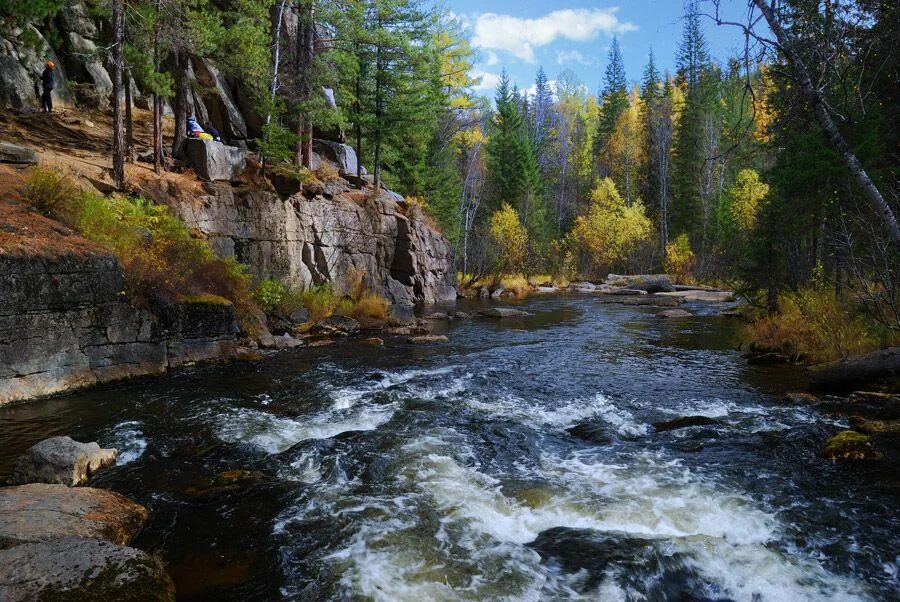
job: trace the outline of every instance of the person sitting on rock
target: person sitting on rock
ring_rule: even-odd
[[[210,134],[205,132],[195,117],[189,116],[187,119],[187,136],[190,138],[197,138],[207,140],[211,140],[214,138]]]
[[[218,131],[211,123],[207,123],[205,128],[208,133],[212,136],[213,140],[221,142],[221,137]]]
[[[55,64],[49,60],[45,64],[45,68],[41,75],[42,87],[41,107],[44,112],[52,112],[53,108],[52,103],[52,89],[53,91],[55,81],[54,72]]]

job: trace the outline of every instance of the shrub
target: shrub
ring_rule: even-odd
[[[323,160],[318,168],[313,172],[316,178],[324,182],[332,181],[337,179],[341,176],[337,166],[329,162]]]
[[[883,343],[877,329],[867,322],[864,315],[856,305],[836,298],[832,291],[822,288],[812,288],[779,297],[779,313],[760,318],[748,326],[749,336],[753,342],[764,347],[779,350],[787,355],[815,362],[824,362],[866,353],[878,348]]]
[[[149,306],[166,305],[201,295],[217,295],[234,304],[242,318],[254,314],[256,309],[249,292],[249,278],[244,267],[233,260],[217,258],[206,241],[192,237],[189,229],[166,208],[138,198],[116,197],[105,198],[95,193],[79,191],[71,180],[55,171],[37,168],[32,170],[20,197],[48,215],[64,222],[78,230],[83,236],[102,245],[116,256],[123,268],[129,290],[137,302]]]
[[[260,308],[267,313],[273,312],[279,309],[289,295],[288,289],[280,282],[273,280],[262,280],[253,292],[253,296]]]
[[[24,202],[33,206],[44,215],[60,221],[72,227],[76,226],[77,219],[80,212],[90,194],[78,189],[73,181],[55,169],[35,167],[30,170],[25,184],[20,193],[20,199]]]
[[[497,247],[499,256],[497,260],[496,271],[497,276],[507,273],[514,273],[520,271],[524,262],[528,245],[528,232],[520,223],[518,212],[507,203],[504,203],[500,209],[491,216],[490,230],[491,238]]]
[[[310,314],[310,321],[315,322],[325,319],[333,314],[340,304],[341,300],[341,296],[335,293],[330,283],[324,283],[299,293],[299,298],[301,305],[309,310]]]
[[[691,275],[694,263],[694,255],[687,235],[683,233],[673,241],[666,245],[665,270],[677,283],[684,283],[690,280]]]
[[[365,327],[372,327],[382,325],[387,321],[389,304],[387,300],[378,295],[371,293],[366,293],[358,299],[351,303],[349,307],[341,307],[340,310],[342,314],[350,316],[357,320]]]

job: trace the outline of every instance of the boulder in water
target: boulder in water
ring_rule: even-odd
[[[299,347],[303,345],[303,342],[299,339],[298,339],[286,334],[287,335],[275,336],[274,338],[275,344],[275,348],[280,350],[283,349],[287,349]]]
[[[360,329],[360,325],[358,321],[347,316],[333,315],[317,323],[314,328],[314,331],[332,336],[349,336],[357,333]]]
[[[534,314],[521,310],[503,307],[495,307],[486,309],[480,311],[479,314],[486,317],[497,318],[519,318],[533,316]]]
[[[690,317],[693,315],[688,311],[678,308],[674,309],[664,310],[656,314],[657,317],[664,318],[677,318]]]
[[[445,343],[449,341],[448,337],[441,335],[422,335],[418,336],[414,336],[407,339],[407,342],[411,344],[424,344]]]
[[[875,450],[871,443],[870,437],[852,430],[843,430],[828,440],[822,452],[822,456],[827,459],[858,460],[876,460],[881,458],[881,454]]]
[[[705,416],[684,416],[672,420],[653,423],[653,426],[657,432],[660,432],[685,428],[699,426],[706,426],[719,424],[719,420]]]
[[[568,433],[580,439],[601,445],[609,444],[613,442],[613,437],[606,426],[590,421],[582,421],[566,429]]]
[[[174,585],[159,559],[134,548],[116,545],[107,541],[78,537],[65,537],[49,541],[25,544],[0,551],[0,599],[9,602],[22,602],[36,600],[108,600],[154,602],[169,602],[175,599]]]
[[[130,543],[142,529],[148,518],[148,512],[144,507],[115,492],[92,488],[70,488],[66,486],[34,483],[0,489],[0,549],[24,544],[44,541],[71,536],[95,538],[122,545]]]
[[[45,483],[75,486],[83,484],[90,476],[106,467],[115,464],[117,453],[116,449],[102,449],[96,442],[88,443],[81,443],[65,436],[58,436],[41,441],[27,450],[14,467],[12,475],[8,480],[10,485],[17,485],[29,483]]]

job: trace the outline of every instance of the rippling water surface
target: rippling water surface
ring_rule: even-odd
[[[423,348],[392,340],[382,349],[349,341],[332,347],[284,352],[258,363],[211,367],[0,409],[0,477],[24,448],[49,435],[63,434],[120,448],[120,466],[97,477],[93,484],[123,492],[152,509],[151,522],[135,544],[164,557],[183,599],[408,600],[887,600],[900,598],[900,481],[894,457],[873,465],[835,465],[816,456],[825,437],[846,425],[811,408],[781,402],[781,393],[799,385],[791,370],[747,367],[735,350],[737,324],[697,305],[698,317],[680,320],[656,319],[655,310],[603,304],[589,297],[546,297],[523,303],[535,317],[509,321],[470,320],[446,325],[451,344]],[[213,487],[216,474],[235,469],[259,471],[249,487]],[[658,433],[651,424],[681,416],[706,416],[715,423]]]

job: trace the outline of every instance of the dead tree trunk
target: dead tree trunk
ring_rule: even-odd
[[[124,81],[125,103],[125,161],[128,163],[134,163],[133,124],[132,104],[133,102],[131,87],[131,81],[130,70],[126,68],[124,72],[125,77]]]
[[[180,49],[176,51],[175,60],[175,96],[174,119],[175,123],[172,156],[178,157],[186,138],[187,102],[187,95],[188,91],[187,82],[187,66],[188,56],[186,50]]]
[[[160,96],[158,91],[154,90],[153,95],[153,142],[154,170],[156,174],[160,174],[162,165],[162,105]],[[159,36],[161,27],[160,16],[160,12],[161,0],[156,0],[155,5],[155,15],[153,49],[153,64],[154,72],[158,72],[159,68]]]
[[[784,56],[793,70],[797,84],[810,101],[818,121],[820,125],[861,189],[865,198],[879,216],[889,233],[894,244],[900,246],[900,227],[892,210],[839,130],[827,107],[822,91],[814,86],[808,69],[794,47],[792,39],[782,26],[770,5],[764,0],[752,0],[762,14],[776,38],[779,50]]]
[[[125,143],[122,104],[123,95],[124,47],[124,11],[123,0],[113,0],[113,32],[114,36],[113,53],[113,139],[112,143],[113,163],[113,177],[116,189],[122,191],[124,187],[124,169]]]
[[[300,29],[297,36],[299,64],[299,90],[298,99],[302,105],[298,120],[297,130],[298,138],[296,153],[296,163],[306,168],[310,168],[312,155],[313,127],[309,105],[312,98],[312,72],[314,61],[315,20],[315,0],[307,0],[307,5],[303,7],[306,13],[298,21]]]

